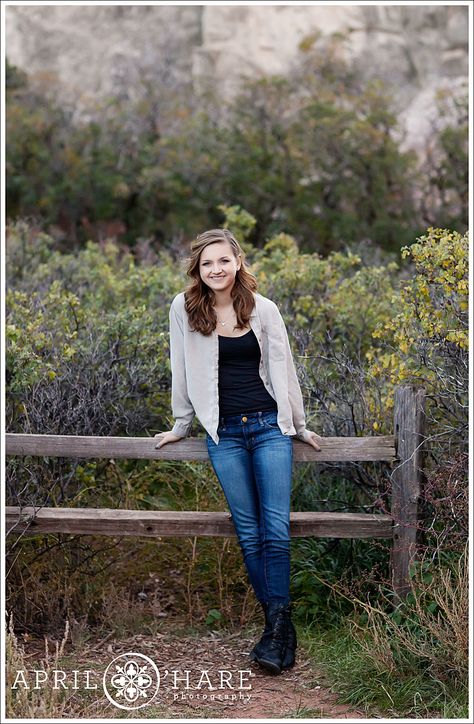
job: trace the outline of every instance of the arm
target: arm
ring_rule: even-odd
[[[293,416],[293,422],[297,433],[296,437],[303,440],[306,432],[305,424],[305,414],[302,394],[295,367],[292,353],[285,324],[280,312],[278,312],[280,320],[280,332],[284,341],[287,363],[288,394]]]
[[[190,430],[195,413],[193,406],[188,396],[186,377],[184,349],[183,320],[178,314],[174,303],[172,303],[169,314],[170,336],[170,354],[172,381],[171,402],[173,415],[176,421],[172,429],[173,433],[182,437],[186,437]]]

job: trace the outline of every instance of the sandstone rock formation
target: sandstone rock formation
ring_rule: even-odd
[[[82,106],[113,92],[133,93],[143,79],[152,84],[155,77],[170,88],[177,84],[198,88],[207,82],[217,86],[224,97],[231,97],[238,89],[241,78],[283,73],[298,60],[300,42],[314,32],[322,37],[338,32],[348,60],[366,77],[380,76],[394,97],[406,134],[405,146],[417,147],[429,132],[437,89],[462,87],[468,80],[468,7],[449,5],[296,5],[212,5],[91,6],[78,3],[70,6],[9,6],[6,10],[7,60],[28,72],[56,79],[66,98]]]

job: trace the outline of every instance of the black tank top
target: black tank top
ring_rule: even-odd
[[[219,416],[233,415],[248,412],[278,410],[276,402],[266,389],[259,374],[259,367],[261,355],[260,347],[252,329],[245,334],[238,337],[227,337],[218,335],[219,345]]]

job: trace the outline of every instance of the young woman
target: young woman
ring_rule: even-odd
[[[243,251],[229,229],[213,229],[200,234],[192,244],[186,273],[192,278],[185,291],[174,297],[170,310],[170,353],[172,376],[172,411],[176,421],[171,431],[158,433],[158,448],[188,436],[195,414],[205,429],[208,454],[229,506],[249,579],[265,615],[265,630],[249,656],[271,673],[279,673],[295,664],[296,632],[291,620],[290,585],[290,543],[289,526],[294,436],[320,450],[321,436],[306,429],[303,401],[284,322],[275,302],[257,293],[256,277],[248,270]]]

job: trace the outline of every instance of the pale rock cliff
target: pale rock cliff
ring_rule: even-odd
[[[430,132],[437,89],[465,87],[468,74],[468,6],[439,5],[374,5],[226,5],[86,6],[9,6],[6,10],[6,32],[7,56],[10,62],[33,74],[47,74],[57,80],[65,95],[80,105],[119,90],[132,94],[143,76],[152,84],[154,76],[171,89],[175,83],[197,89],[209,82],[227,98],[237,92],[241,78],[284,73],[298,61],[300,41],[312,34],[320,32],[323,37],[335,32],[341,36],[346,58],[366,77],[380,76],[395,99],[406,137],[404,145],[417,148]]]

